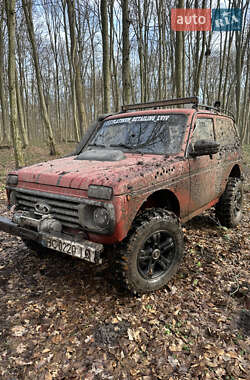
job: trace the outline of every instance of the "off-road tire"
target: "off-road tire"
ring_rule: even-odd
[[[217,217],[222,225],[226,227],[235,227],[240,221],[242,217],[243,190],[243,185],[241,180],[237,178],[230,177],[227,184],[226,188],[215,208]]]
[[[155,208],[143,212],[136,218],[128,235],[120,245],[116,265],[120,279],[128,290],[135,294],[140,294],[156,290],[163,287],[173,276],[176,272],[183,256],[184,249],[183,236],[182,230],[177,216],[172,212],[162,209]]]

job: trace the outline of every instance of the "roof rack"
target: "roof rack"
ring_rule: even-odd
[[[195,97],[179,98],[166,100],[162,100],[154,102],[149,102],[133,104],[123,105],[122,107],[122,111],[125,112],[129,110],[133,110],[151,108],[156,108],[170,106],[188,104],[193,104],[197,106],[198,104],[198,97],[194,96]]]
[[[235,120],[234,114],[233,113],[229,111],[224,109],[211,106],[203,104],[198,104],[193,106],[195,108],[205,108],[207,110],[212,110],[216,112],[217,113],[223,114],[229,116],[234,120]]]
[[[194,109],[204,108],[207,110],[211,110],[216,112],[217,113],[223,114],[229,116],[234,120],[235,120],[234,114],[229,111],[221,108],[220,108],[203,104],[199,104],[198,101],[199,101],[197,96],[192,96],[194,97],[179,98],[173,99],[169,99],[157,101],[141,103],[133,104],[123,105],[121,109],[121,112],[126,112],[130,110],[139,110],[151,108],[155,108],[154,109],[162,107],[173,106],[188,104],[192,104]]]

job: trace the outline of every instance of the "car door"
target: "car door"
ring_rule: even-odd
[[[228,178],[230,172],[234,162],[235,162],[239,159],[238,155],[238,151],[240,144],[240,142],[235,125],[233,120],[227,117],[223,116],[217,116],[215,119],[215,135],[216,141],[220,144],[220,148],[218,160],[217,173],[217,178],[219,193],[220,194],[224,191]]]
[[[207,155],[193,157],[189,154],[190,186],[190,191],[189,214],[195,214],[195,211],[198,210],[211,202],[216,196],[216,180],[215,182],[217,163],[216,155],[211,156]],[[197,115],[194,125],[194,127],[189,146],[189,151],[191,151],[195,142],[199,140],[215,140],[214,127],[214,123],[213,118],[206,115]]]

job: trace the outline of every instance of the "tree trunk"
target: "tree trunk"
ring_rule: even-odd
[[[94,19],[90,20],[90,15],[88,14],[87,16],[88,32],[89,30],[91,49],[91,99],[93,107],[93,112],[91,112],[92,117],[95,121],[97,114],[96,94],[96,80],[95,61],[96,58],[95,53],[95,47],[94,40],[95,36],[94,29],[95,28]]]
[[[16,8],[16,0],[5,0],[5,6],[7,19],[8,31],[8,43],[9,47],[8,56],[8,64],[9,86],[10,112],[10,123],[13,142],[16,168],[24,167],[24,160],[21,141],[18,130],[17,125],[17,110],[16,87],[15,85],[16,81],[16,72],[15,49],[15,39],[16,41],[15,32],[16,34],[15,28],[16,18],[15,20]]]
[[[24,68],[23,49],[21,43],[21,36],[16,36],[18,61],[18,74],[19,80],[18,82],[19,86],[20,99],[22,107],[23,112],[24,124],[27,135],[27,139],[28,137],[28,133],[30,132],[28,129],[28,121],[27,123],[28,117],[28,107],[29,109],[28,92],[27,85],[25,75]],[[26,99],[26,105],[25,102],[25,97]],[[25,92],[25,96],[24,98],[24,94]]]
[[[120,96],[119,91],[118,76],[117,63],[115,58],[114,49],[114,33],[115,29],[114,24],[114,0],[111,0],[110,5],[110,59],[111,57],[110,62],[111,60],[110,66],[112,66],[112,83],[113,95],[114,109],[117,113],[120,109]]]
[[[156,0],[157,19],[158,23],[158,55],[159,59],[158,64],[158,92],[158,98],[159,100],[162,99],[162,48],[163,50],[162,37],[163,33],[162,32],[162,28],[163,26],[161,22],[162,12],[162,2],[158,0]]]
[[[202,33],[202,47],[201,52],[199,56],[199,58],[196,64],[197,64],[196,75],[194,83],[195,83],[194,91],[194,95],[199,95],[200,85],[201,73],[203,62],[204,57],[205,53],[206,41],[206,33],[204,30]]]
[[[122,61],[122,73],[123,95],[123,104],[129,104],[130,102],[130,63],[129,59],[130,57],[130,50],[129,31],[129,27],[130,23],[129,18],[128,4],[128,0],[122,0],[122,26],[123,34],[122,32],[123,40]]]
[[[183,54],[183,42],[184,44],[183,37],[183,32],[177,31],[176,33],[176,37],[175,58],[175,74],[176,94],[177,98],[182,97],[183,76],[183,65],[182,60],[184,59]],[[184,0],[178,0],[178,8],[184,8]]]
[[[23,141],[23,148],[25,149],[28,145],[28,139],[27,130],[26,130],[24,117],[23,106],[22,104],[20,90],[18,81],[17,70],[16,72],[16,90],[17,108],[18,112],[20,129]]]
[[[109,38],[108,23],[107,0],[101,0],[101,13],[102,39],[103,61],[103,92],[104,96],[103,105],[103,109],[104,113],[109,113],[110,111],[110,96],[111,98],[110,87],[111,80],[110,73],[110,59],[109,61],[110,55]]]
[[[57,155],[56,148],[52,128],[49,117],[47,108],[43,91],[42,81],[41,74],[39,66],[39,62],[36,43],[35,38],[33,21],[32,16],[32,2],[29,0],[22,0],[22,3],[29,36],[30,41],[32,49],[32,54],[36,75],[37,85],[40,104],[43,121],[48,135],[48,144],[50,151],[50,155]]]
[[[244,93],[243,100],[244,98],[241,114],[241,122],[242,126],[241,131],[241,139],[242,143],[246,143],[246,140],[247,130],[249,126],[249,111],[250,107],[249,96],[250,91],[249,88],[249,76],[250,58],[250,54],[248,50],[248,52],[246,64],[247,69],[246,70],[246,76],[244,89]]]
[[[236,44],[236,59],[235,63],[236,75],[236,95],[235,99],[236,103],[236,121],[237,125],[239,123],[240,111],[241,91],[241,77],[242,73],[241,60],[242,51],[241,46],[241,32],[236,32],[235,42]]]
[[[0,18],[0,102],[2,113],[1,111],[2,121],[2,143],[6,145],[9,145],[9,137],[8,124],[7,111],[6,113],[7,108],[7,104],[5,96],[4,81],[4,34],[3,23],[4,19],[3,15],[4,11],[4,6],[2,5],[1,13]]]
[[[75,14],[75,0],[66,0],[67,4],[68,16],[70,33],[71,45],[71,61],[73,68],[75,79],[75,94],[77,103],[80,126],[81,136],[87,129],[87,120],[85,108],[84,103],[83,89],[80,68],[79,55],[77,51],[76,30],[75,32],[76,25]]]
[[[64,29],[65,33],[65,37],[66,47],[69,65],[70,82],[71,88],[72,110],[74,125],[74,134],[76,142],[79,142],[80,140],[79,127],[79,123],[77,115],[77,105],[75,87],[75,73],[73,68],[72,55],[72,48],[70,53],[69,48],[69,44],[67,30],[66,15],[65,8],[66,4],[66,0],[62,0],[63,10]]]
[[[226,91],[228,83],[228,77],[229,71],[230,61],[231,60],[227,59],[226,66],[226,70],[224,82],[223,91],[222,104],[222,108],[225,108],[226,100]],[[231,55],[231,48],[233,39],[234,31],[230,32],[228,47],[227,52],[227,56],[230,57]]]

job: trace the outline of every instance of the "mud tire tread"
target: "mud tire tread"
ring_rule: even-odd
[[[131,270],[130,259],[134,252],[134,248],[138,239],[140,239],[141,235],[151,227],[154,222],[166,222],[176,226],[176,239],[178,240],[179,256],[175,266],[170,277],[172,277],[176,272],[183,255],[184,251],[183,235],[181,225],[178,217],[174,213],[162,208],[155,208],[153,209],[149,209],[143,212],[136,217],[130,230],[127,237],[123,240],[117,248],[115,264],[116,272],[116,277],[128,291],[135,295],[140,295],[163,287],[165,283],[159,285],[152,289],[150,288],[147,289],[143,288],[139,289],[137,284],[131,279]]]
[[[242,208],[237,216],[234,215],[234,200],[237,192],[241,188],[243,198],[242,181],[238,178],[230,177],[227,184],[226,188],[219,201],[215,207],[216,215],[222,225],[229,228],[235,227],[240,221],[242,217]]]

